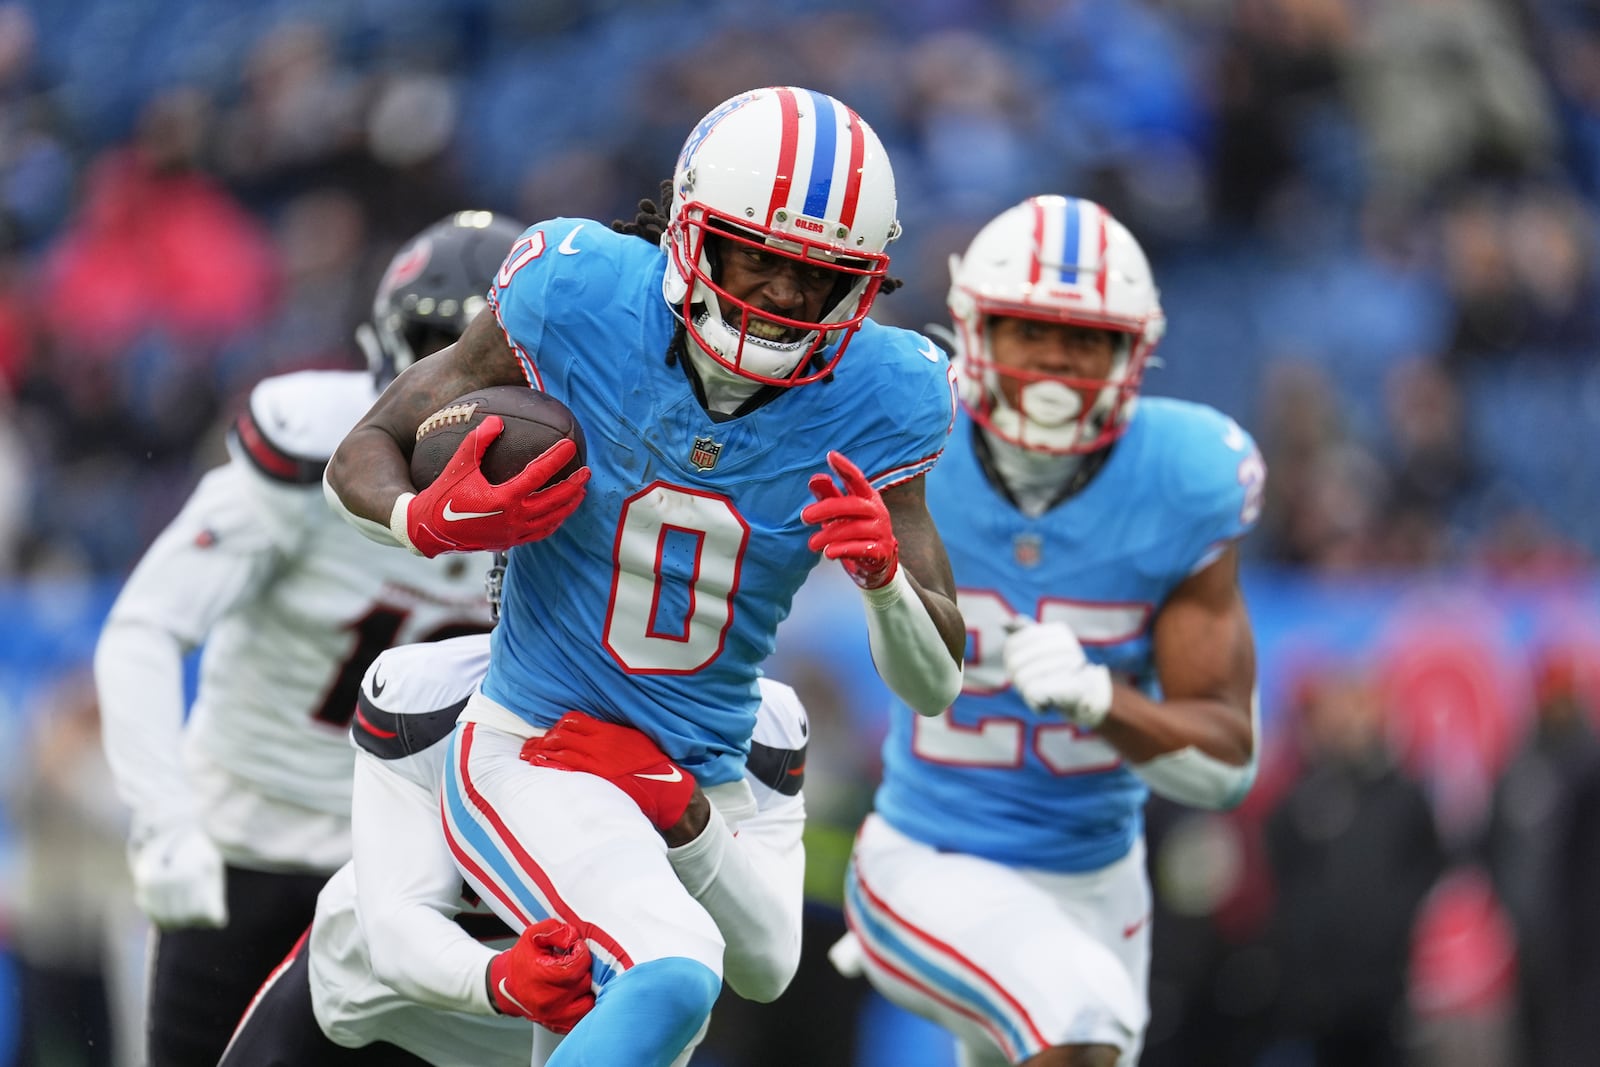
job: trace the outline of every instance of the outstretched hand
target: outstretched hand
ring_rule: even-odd
[[[573,459],[577,446],[569,439],[562,439],[531,461],[521,472],[501,484],[490,483],[480,470],[484,453],[503,429],[503,419],[492,414],[466,435],[447,465],[431,485],[414,495],[405,509],[405,535],[410,546],[430,559],[444,552],[499,551],[548,537],[582,504],[591,470],[585,465],[553,486],[545,483]]]
[[[814,474],[807,485],[817,500],[802,510],[801,520],[821,526],[809,539],[809,547],[842,564],[847,573],[859,587],[870,590],[883,587],[893,579],[898,568],[899,551],[888,509],[881,496],[860,469],[840,453],[830,450],[827,463],[840,482],[823,473]]]

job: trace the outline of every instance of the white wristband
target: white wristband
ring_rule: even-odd
[[[409,504],[417,494],[413,492],[404,492],[397,497],[391,512],[388,529],[399,545],[420,556],[422,552],[412,543],[408,533],[408,512]]]
[[[680,880],[691,895],[697,899],[716,878],[722,866],[725,850],[733,836],[720,812],[712,806],[707,824],[695,839],[668,850],[669,862]]]

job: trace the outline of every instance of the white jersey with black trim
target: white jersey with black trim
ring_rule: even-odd
[[[111,760],[119,792],[141,820],[162,822],[179,802],[192,807],[227,859],[250,867],[332,869],[347,858],[352,755],[347,732],[362,674],[379,652],[393,645],[484,631],[491,625],[482,584],[489,555],[453,555],[434,560],[376,549],[325,505],[319,481],[331,451],[377,398],[375,383],[366,372],[305,371],[266,379],[257,385],[229,435],[230,462],[206,474],[188,501],[136,566],[111,611],[95,664]],[[197,696],[182,731],[182,766],[175,757],[183,715],[181,690],[147,681],[171,676],[171,659],[203,644]]]
[[[489,666],[489,640],[485,635],[392,649],[374,661],[363,683],[352,733],[359,751],[354,782],[354,859],[331,878],[319,897],[308,947],[313,1010],[326,1036],[350,1048],[383,1039],[444,1067],[524,1067],[529,1064],[532,1029],[525,1021],[497,1015],[488,1000],[484,974],[492,955],[512,944],[512,932],[467,891],[441,832],[438,797],[452,726]],[[668,851],[680,876],[707,908],[729,943],[728,981],[734,991],[768,1000],[786,985],[798,962],[803,873],[803,781],[807,724],[803,706],[790,688],[764,679],[748,778],[759,805],[756,814],[738,825],[736,837],[720,819],[697,842]],[[673,854],[717,844],[712,864]]]

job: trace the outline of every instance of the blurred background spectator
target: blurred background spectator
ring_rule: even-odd
[[[130,1067],[139,1061],[137,1036],[143,1006],[137,1001],[142,969],[144,920],[132,903],[124,842],[129,817],[109,785],[109,772],[101,746],[99,716],[92,677],[85,672],[69,675],[45,695],[33,711],[31,736],[22,739],[23,757],[8,768],[9,806],[19,838],[17,870],[9,901],[21,1012],[16,1063],[23,1067]]]
[[[362,366],[351,336],[382,266],[404,235],[465,204],[519,216],[627,217],[670,171],[682,130],[718,100],[752,85],[794,82],[836,93],[874,124],[895,160],[905,237],[891,249],[905,288],[877,304],[878,318],[911,328],[945,321],[946,261],[988,217],[1026,194],[1053,191],[1096,197],[1129,223],[1153,258],[1171,328],[1146,390],[1205,401],[1241,420],[1263,444],[1272,474],[1262,531],[1247,544],[1246,585],[1260,641],[1264,736],[1287,752],[1310,662],[1339,662],[1346,676],[1324,699],[1329,736],[1364,736],[1365,762],[1316,749],[1229,816],[1192,816],[1151,805],[1151,862],[1161,900],[1148,1063],[1302,1064],[1270,1030],[1274,1004],[1295,993],[1272,937],[1306,870],[1271,867],[1266,842],[1369,773],[1394,797],[1416,782],[1454,866],[1419,902],[1414,883],[1384,905],[1417,918],[1398,1039],[1413,1063],[1450,1062],[1448,1050],[1509,1067],[1555,1064],[1562,1040],[1600,1047],[1560,1005],[1600,1003],[1600,912],[1577,904],[1600,893],[1600,772],[1590,755],[1600,688],[1583,669],[1564,698],[1550,635],[1600,633],[1600,486],[1584,459],[1600,447],[1600,14],[1580,0],[1004,0],[558,0],[0,0],[0,610],[17,621],[0,641],[0,726],[20,740],[73,715],[48,695],[81,668],[112,591],[221,449],[220,431],[253,381],[293,368]],[[701,1058],[712,1067],[775,1062],[768,1033],[799,1062],[939,1063],[924,1031],[829,972],[820,955],[837,926],[838,863],[871,794],[883,707],[848,592],[819,577],[797,602],[772,672],[796,684],[819,720],[811,760],[813,929],[796,997],[767,1008],[723,1011]],[[0,866],[19,885],[28,797],[49,791],[12,765]],[[1340,855],[1340,885],[1389,887],[1380,867]],[[9,916],[7,944],[21,954],[38,914]],[[0,1065],[22,1017],[0,1009]]]
[[[1420,907],[1446,863],[1426,791],[1402,772],[1385,736],[1386,709],[1378,689],[1362,669],[1334,661],[1306,683],[1287,729],[1295,741],[1293,780],[1263,824],[1264,857],[1275,901],[1265,940],[1275,958],[1278,978],[1271,1023],[1275,1056],[1295,1050],[1299,1061],[1321,1067],[1361,1064],[1371,1067],[1401,1067],[1411,1032],[1408,1001],[1410,937]]]

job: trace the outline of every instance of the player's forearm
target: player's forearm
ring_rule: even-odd
[[[960,616],[952,601],[942,595],[921,589],[903,566],[888,584],[876,590],[863,590],[870,647],[877,670],[891,690],[919,713],[930,716],[942,713],[960,692],[962,682]]]
[[[356,428],[342,441],[329,461],[324,477],[324,491],[331,508],[370,539],[392,545],[402,544],[391,531],[391,521],[397,500],[404,494],[413,492],[407,459],[391,435],[376,426],[364,425]]]
[[[1114,685],[1112,709],[1096,732],[1130,761],[1141,762],[1190,747],[1227,763],[1242,765],[1250,759],[1254,748],[1249,707],[1241,701],[1238,705],[1218,699],[1177,698],[1157,701],[1128,684],[1119,682]]]
[[[154,825],[195,819],[194,802],[179,758],[185,705],[182,675],[183,643],[157,625],[112,616],[103,630],[95,651],[94,671],[102,721],[102,741],[118,796],[131,808],[140,824]]]
[[[1173,801],[1217,811],[1234,807],[1246,796],[1254,781],[1258,764],[1259,709],[1253,695],[1248,713],[1219,701],[1181,700],[1158,703],[1131,689],[1119,685],[1110,714],[1097,731],[1124,755],[1133,771],[1156,793]]]
[[[419,906],[393,911],[377,919],[364,916],[374,974],[382,982],[410,1000],[432,1007],[481,1015],[497,1014],[490,1002],[484,980],[486,969],[496,953],[471,937],[461,927],[432,908]]]
[[[725,939],[724,974],[729,987],[746,999],[763,1002],[774,1000],[789,985],[799,964],[801,936],[800,924],[803,859],[796,830],[793,849],[778,857],[754,842],[734,837],[720,814],[713,811],[705,830],[692,843],[669,849],[668,856],[679,878],[717,924]]]
[[[495,954],[453,920],[460,905],[461,877],[440,831],[438,800],[433,788],[409,777],[416,772],[358,749],[352,779],[352,865],[361,923],[374,973],[382,981],[409,998],[436,1007],[486,1014],[493,1013],[482,980],[489,961]]]

